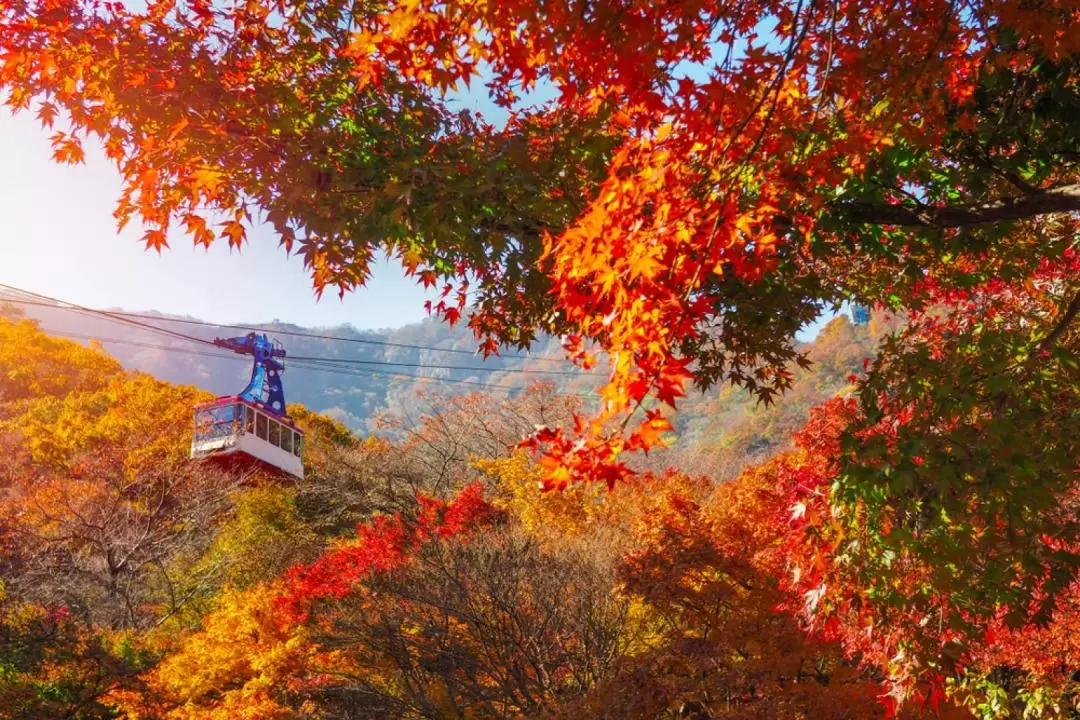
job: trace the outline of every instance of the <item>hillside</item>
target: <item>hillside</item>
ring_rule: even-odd
[[[589,397],[602,369],[585,374],[566,361],[558,341],[544,337],[528,356],[494,357],[485,361],[472,354],[476,346],[469,329],[429,320],[395,329],[361,332],[352,327],[308,328],[278,322],[250,324],[284,343],[290,357],[356,361],[362,364],[333,366],[308,360],[289,363],[285,380],[287,401],[302,404],[364,433],[385,431],[378,419],[391,415],[412,417],[429,410],[419,393],[515,395],[537,381],[552,383],[557,391],[587,405],[593,402]],[[792,389],[771,406],[765,406],[749,395],[732,387],[716,387],[705,393],[692,392],[681,404],[675,422],[680,442],[643,463],[653,468],[669,464],[720,479],[730,477],[748,463],[764,459],[790,445],[791,432],[805,423],[809,409],[846,388],[849,376],[862,370],[864,359],[873,355],[877,339],[891,324],[878,313],[867,326],[855,326],[843,314],[826,325],[813,341],[801,347],[813,364],[808,370],[795,368]],[[237,393],[246,383],[251,369],[248,359],[117,320],[50,308],[20,305],[7,310],[36,320],[44,331],[87,344],[94,337],[127,369],[143,371],[167,382],[193,385],[218,395]],[[174,322],[160,314],[154,319],[137,321],[204,339],[243,334],[243,330]],[[347,341],[287,335],[283,332],[343,338]]]
[[[575,373],[573,365],[561,361],[562,353],[556,342],[544,342],[529,359],[492,358],[484,362],[471,353],[476,349],[470,331],[428,321],[386,331],[359,331],[352,327],[308,328],[277,322],[252,322],[249,326],[264,330],[284,344],[290,357],[313,357],[354,361],[358,364],[331,368],[308,362],[286,362],[286,398],[337,418],[356,430],[370,430],[373,418],[388,408],[398,406],[421,388],[452,393],[486,391],[505,394],[513,389],[522,389],[535,379],[552,379],[571,392],[573,377],[544,374],[549,371]],[[218,395],[233,394],[244,388],[250,374],[249,359],[149,329],[102,317],[32,306],[17,306],[28,318],[38,321],[44,331],[86,343],[94,337],[127,369],[140,370],[170,382],[195,385]],[[157,319],[136,321],[208,340],[246,334],[246,330],[170,322],[169,317],[149,312]],[[282,335],[282,331],[347,338],[346,342]],[[485,370],[412,367],[437,365],[468,368],[483,365]],[[522,368],[537,374],[523,375],[511,372]],[[378,366],[377,363],[400,363],[396,366]]]
[[[538,390],[502,401],[486,394],[452,397],[426,417],[402,423],[396,440],[361,439],[333,420],[296,405],[293,415],[306,432],[305,479],[300,483],[188,461],[188,408],[209,394],[126,370],[106,354],[0,317],[0,717],[158,720],[426,718],[738,718],[887,717],[881,677],[859,666],[833,639],[809,635],[782,611],[788,599],[776,579],[786,573],[782,542],[790,479],[813,477],[804,446],[747,469],[719,487],[679,471],[645,475],[610,490],[596,483],[543,494],[537,488],[542,469],[508,447],[537,422],[565,422],[573,402]],[[775,451],[809,398],[833,392],[867,343],[868,331],[839,318],[809,348],[816,367],[797,376],[787,404],[756,410],[737,393],[721,392],[687,405],[681,419],[693,428],[699,462],[734,461],[729,449],[749,440],[742,459]],[[978,664],[965,669],[966,697],[981,698],[980,684],[1006,671],[1043,693],[1067,696],[1071,683],[1028,657],[1024,639],[1002,630]],[[1032,641],[1053,653],[1068,652],[1075,614],[1064,614]],[[898,718],[972,717],[944,699],[934,711],[911,703]]]

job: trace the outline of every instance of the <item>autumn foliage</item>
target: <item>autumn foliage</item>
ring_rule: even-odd
[[[540,391],[497,408],[489,398],[459,400],[365,441],[310,413],[312,482],[295,489],[242,488],[184,464],[179,415],[196,393],[124,373],[101,353],[47,338],[28,324],[0,324],[5,524],[1,527],[12,596],[46,618],[54,605],[78,609],[85,632],[137,633],[159,698],[125,687],[128,713],[297,715],[410,717],[557,716],[583,708],[662,717],[820,717],[884,713],[972,713],[982,717],[1066,717],[1077,712],[1075,623],[1078,553],[1080,98],[1080,9],[1071,0],[642,2],[432,0],[118,4],[81,0],[0,2],[0,87],[10,108],[33,111],[52,134],[55,160],[78,165],[87,140],[102,147],[125,181],[116,219],[143,222],[147,247],[161,249],[183,232],[197,244],[242,246],[253,223],[265,221],[306,264],[317,292],[364,284],[377,251],[396,256],[416,281],[441,292],[429,312],[470,326],[484,355],[557,334],[573,363],[607,369],[593,405],[559,404]],[[804,381],[811,359],[793,337],[802,326],[848,302],[874,307],[880,346],[788,443],[771,443],[753,467],[702,468],[732,481],[715,489],[677,470],[658,471],[692,386],[779,404]],[[296,530],[295,552],[265,527],[266,546],[238,540],[260,517]],[[471,86],[507,117],[455,111],[453,94]],[[635,696],[628,679],[646,677],[652,689]],[[558,613],[535,598],[559,593]],[[182,640],[153,631],[174,626]]]
[[[257,211],[306,259],[318,289],[363,283],[376,245],[396,253],[424,285],[446,284],[434,311],[452,323],[464,315],[468,288],[479,291],[470,321],[489,352],[499,341],[526,345],[536,328],[566,332],[571,356],[588,365],[595,346],[612,360],[602,412],[577,424],[574,433],[537,436],[552,462],[550,482],[626,475],[618,453],[661,445],[667,425],[659,407],[627,421],[650,397],[672,406],[692,379],[703,386],[729,379],[769,399],[789,384],[790,334],[827,304],[851,298],[910,306],[917,301],[904,287],[882,287],[882,275],[932,266],[934,247],[953,257],[1023,273],[1025,238],[1046,233],[1044,255],[1062,250],[1072,219],[1030,220],[1008,234],[965,228],[1076,209],[1074,130],[1053,125],[1076,101],[1071,65],[1077,41],[1059,30],[1077,19],[1070,2],[1024,7],[990,1],[879,8],[875,2],[635,5],[550,3],[411,2],[369,7],[328,0],[293,9],[255,2],[228,8],[159,1],[140,11],[88,3],[9,3],[3,17],[6,50],[0,78],[15,109],[34,106],[45,125],[65,113],[70,127],[53,135],[58,161],[79,162],[82,137],[97,136],[127,179],[117,218],[143,220],[148,246],[162,248],[170,228],[180,227],[202,245],[219,239],[239,247]],[[504,127],[449,109],[439,93],[477,79],[483,66],[493,102],[515,110]],[[540,82],[553,87],[556,99],[536,108],[518,100]],[[975,266],[949,280],[961,287]]]

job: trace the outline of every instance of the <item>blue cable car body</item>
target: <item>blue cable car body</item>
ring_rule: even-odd
[[[251,402],[263,405],[268,412],[287,419],[281,375],[285,369],[283,361],[287,352],[279,345],[271,342],[266,335],[252,332],[245,336],[227,339],[215,338],[214,344],[240,354],[248,354],[253,356],[253,367],[250,383],[238,396]]]
[[[852,320],[855,325],[864,325],[868,324],[871,318],[871,315],[869,307],[859,304],[851,304],[851,310]]]
[[[282,378],[286,353],[284,349],[265,335],[252,332],[245,336],[214,340],[215,345],[253,358],[251,380],[239,395],[219,397],[196,408],[191,458],[217,461],[241,469],[258,469],[276,474],[282,473],[303,479],[302,455],[303,433],[287,415]]]

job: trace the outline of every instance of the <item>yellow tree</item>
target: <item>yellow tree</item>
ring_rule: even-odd
[[[0,413],[12,412],[3,408],[14,401],[48,396],[61,397],[75,390],[88,391],[100,389],[111,379],[123,372],[118,362],[104,354],[99,346],[88,348],[76,343],[51,337],[40,331],[34,322],[27,320],[15,321],[0,316]]]
[[[288,701],[290,691],[306,675],[312,649],[305,641],[303,628],[281,622],[275,603],[280,587],[260,583],[246,590],[226,590],[216,607],[205,619],[202,629],[188,637],[146,677],[148,691],[144,694],[117,695],[116,701],[131,718],[165,717],[171,720],[283,720],[297,716]]]
[[[60,602],[98,623],[113,627],[142,627],[176,611],[194,595],[190,588],[182,592],[169,566],[176,557],[206,543],[212,534],[212,521],[226,506],[227,494],[234,479],[188,461],[191,406],[207,396],[193,388],[176,387],[139,374],[115,376],[99,389],[72,392],[63,397],[45,396],[27,401],[22,412],[1,427],[8,445],[17,451],[5,471],[6,490],[0,500],[29,558],[23,572],[13,580],[13,587],[26,596],[47,602]]]

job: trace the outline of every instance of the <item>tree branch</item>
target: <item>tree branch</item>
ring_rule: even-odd
[[[1078,292],[1067,307],[1065,311],[1052,330],[1042,341],[1039,345],[1038,350],[1043,351],[1050,349],[1068,328],[1072,322],[1080,312],[1080,292]]]
[[[1003,199],[976,205],[947,207],[889,205],[858,202],[846,203],[841,206],[853,220],[866,224],[946,228],[976,225],[1024,218],[1051,213],[1080,211],[1080,184],[1070,184],[1017,198]]]

